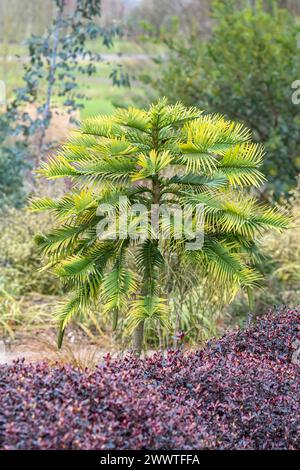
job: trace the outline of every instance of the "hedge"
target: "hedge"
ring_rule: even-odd
[[[300,449],[300,354],[296,351],[300,343],[300,308],[270,312],[251,329],[231,331],[220,339],[208,342],[205,349],[188,354],[178,351],[170,351],[167,355],[157,354],[141,360],[129,355],[124,358],[112,359],[108,356],[95,370],[82,371],[70,366],[57,365],[52,367],[44,363],[31,364],[20,361],[0,366],[0,448],[5,449],[223,449]]]

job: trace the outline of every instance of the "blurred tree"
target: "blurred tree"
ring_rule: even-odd
[[[248,2],[239,2],[242,8],[238,11],[232,8],[236,1],[228,0],[214,3],[214,16],[216,23],[211,38],[205,43],[199,40],[198,34],[191,34],[186,38],[170,36],[164,39],[168,47],[169,61],[161,60],[162,71],[160,77],[153,79],[153,75],[147,78],[161,94],[166,96],[174,102],[180,99],[186,104],[195,104],[210,111],[218,112],[245,123],[253,130],[255,140],[266,144],[266,158],[264,164],[264,172],[269,176],[272,187],[278,194],[289,189],[300,170],[300,120],[299,109],[292,101],[292,82],[300,77],[300,59],[298,41],[299,28],[296,19],[285,9],[278,8],[276,1],[272,2],[272,13],[267,12],[261,2],[256,2],[254,11]]]
[[[76,73],[91,75],[96,72],[96,62],[101,61],[101,56],[87,48],[87,42],[101,36],[104,44],[108,47],[112,44],[112,38],[117,32],[116,28],[105,29],[97,25],[96,21],[100,16],[101,0],[54,0],[56,8],[52,26],[48,29],[47,33],[41,36],[34,35],[27,39],[25,43],[28,48],[29,59],[24,66],[25,72],[23,76],[24,86],[16,90],[15,99],[9,104],[8,115],[11,120],[18,121],[19,125],[14,129],[26,137],[34,134],[37,146],[36,151],[37,160],[42,156],[46,131],[49,126],[53,113],[54,105],[53,100],[55,96],[63,98],[63,105],[70,114],[83,106],[80,102],[84,96],[78,92],[78,84],[76,80]],[[33,116],[28,113],[28,109],[24,109],[24,104],[34,105],[37,113]],[[16,113],[18,119],[13,119]]]
[[[127,9],[126,6],[126,2],[123,0],[102,0],[102,7],[101,24],[107,27],[115,23],[121,24],[120,23],[124,22]]]
[[[55,97],[61,99],[64,109],[72,116],[74,111],[83,106],[80,102],[85,95],[78,92],[78,84],[76,78],[78,73],[90,75],[96,73],[96,63],[101,60],[101,56],[97,53],[92,52],[87,46],[87,42],[102,36],[103,44],[109,47],[112,43],[113,36],[118,33],[117,27],[105,28],[96,24],[101,12],[101,0],[52,0],[56,6],[52,24],[44,35],[32,35],[26,42],[29,57],[24,66],[23,85],[15,91],[15,98],[9,103],[6,113],[1,118],[4,124],[0,130],[2,143],[2,151],[8,156],[22,151],[22,156],[18,156],[18,161],[28,161],[33,155],[37,164],[49,146],[45,139],[46,133],[51,121],[55,107],[54,102]],[[18,142],[22,142],[22,146],[18,144],[13,150],[11,141],[5,146],[7,136],[18,136]],[[120,79],[117,74],[112,77],[117,84]],[[26,144],[31,148],[25,153]],[[7,166],[12,165],[8,157]],[[3,185],[10,191],[4,180]]]
[[[20,207],[24,202],[25,190],[23,178],[23,174],[27,167],[26,163],[23,158],[24,144],[23,142],[16,143],[10,146],[7,142],[4,144],[6,137],[5,131],[9,126],[4,116],[0,116],[0,212],[4,208],[8,206]]]
[[[53,12],[53,4],[52,0],[0,0],[0,40],[1,42],[6,39],[10,42],[15,43],[21,41],[31,34],[41,34],[45,28],[49,24],[49,20],[52,16]],[[5,26],[10,22],[17,27],[14,29],[9,29]],[[24,11],[26,11],[26,17],[24,17]]]
[[[146,29],[151,36],[155,37],[159,37],[163,31],[169,30],[173,23],[179,22],[180,31],[186,34],[190,31],[192,27],[199,32],[206,33],[211,29],[211,20],[209,16],[210,4],[210,0],[141,0],[129,16],[128,23],[129,28],[132,34],[143,33]]]

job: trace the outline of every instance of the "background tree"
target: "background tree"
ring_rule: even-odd
[[[95,23],[100,14],[101,0],[77,0],[71,4],[65,0],[55,0],[56,11],[52,25],[44,36],[32,36],[26,42],[29,54],[29,59],[25,65],[25,73],[23,77],[25,86],[16,90],[16,96],[8,109],[10,120],[14,112],[19,113],[22,103],[37,104],[36,116],[30,116],[26,110],[22,112],[20,126],[16,129],[26,136],[38,133],[37,146],[37,157],[41,153],[47,129],[51,120],[54,105],[53,98],[58,96],[64,99],[63,104],[70,112],[75,111],[83,106],[80,102],[83,97],[82,93],[77,93],[78,85],[76,78],[76,73],[91,75],[96,72],[96,64],[101,58],[100,54],[91,51],[87,46],[87,42],[102,36],[104,45],[108,46],[112,45],[112,36],[118,32],[115,28],[104,29]]]
[[[254,266],[257,238],[269,228],[281,230],[287,227],[288,219],[277,211],[259,203],[242,188],[260,185],[265,179],[259,169],[262,163],[263,151],[261,146],[251,142],[249,130],[218,115],[203,116],[197,108],[186,108],[180,104],[171,106],[164,99],[150,107],[147,111],[135,109],[119,110],[112,117],[102,116],[85,120],[79,130],[56,156],[43,165],[41,174],[48,179],[69,178],[75,187],[61,199],[44,198],[33,201],[32,210],[52,210],[58,219],[57,229],[48,234],[37,236],[37,243],[44,254],[48,255],[48,263],[71,291],[69,300],[60,307],[57,315],[60,325],[59,346],[61,344],[65,328],[74,315],[81,313],[100,301],[104,313],[111,313],[115,329],[120,315],[126,315],[130,331],[134,331],[133,347],[140,354],[142,346],[144,325],[156,323],[167,326],[169,321],[166,295],[159,281],[164,271],[165,260],[168,253],[182,261],[181,269],[188,265],[219,282],[223,290],[228,286],[235,292],[242,286],[250,293],[252,288],[258,285],[261,276]],[[195,234],[191,236],[181,230],[182,237],[177,237],[176,217],[158,217],[158,224],[140,225],[141,215],[131,211],[136,203],[143,204],[149,221],[155,204],[191,209],[193,229],[198,222],[197,205],[202,204],[204,221],[204,245],[192,251],[186,250],[186,242],[194,240]],[[105,216],[98,211],[99,205],[104,203],[116,210],[117,215],[127,212],[126,230],[122,228],[112,236],[100,237],[97,228]],[[129,235],[132,228],[138,229],[138,241]],[[125,203],[121,196],[127,198]],[[121,224],[118,217],[117,226]]]
[[[28,168],[28,164],[23,160],[24,145],[22,142],[14,143],[10,146],[5,136],[4,131],[7,126],[6,121],[0,115],[0,127],[2,131],[0,134],[0,213],[3,208],[10,206],[21,207],[24,203],[26,192],[24,181],[24,173]],[[3,142],[4,138],[7,141],[5,146]]]
[[[54,2],[50,0],[0,0],[0,50],[1,62],[0,71],[1,79],[8,80],[10,67],[10,61],[12,54],[13,46],[19,45],[20,43],[33,34],[38,35],[42,34],[51,21],[54,7]],[[26,19],[24,22],[24,11],[26,11]]]
[[[270,177],[270,184],[277,194],[290,188],[295,182],[300,169],[299,149],[300,137],[300,126],[299,109],[292,101],[292,82],[300,77],[299,29],[296,19],[285,9],[279,9],[276,1],[268,2],[272,7],[271,11],[260,2],[255,2],[255,8],[249,6],[249,2],[240,2],[240,9],[233,8],[236,2],[227,0],[226,2],[214,2],[215,27],[209,40],[203,43],[195,33],[186,38],[168,37],[165,41],[168,47],[168,60],[163,59],[159,64],[162,72],[157,79],[153,74],[147,77],[154,85],[154,89],[167,96],[174,102],[179,99],[188,105],[195,104],[209,111],[215,110],[249,126],[253,131],[254,140],[265,144],[267,153],[263,169]]]
[[[145,27],[150,35],[155,38],[159,38],[162,33],[170,30],[174,22],[179,24],[179,29],[181,34],[188,34],[193,29],[199,33],[206,34],[211,30],[210,5],[210,1],[206,0],[141,0],[132,11],[129,15],[127,20],[129,32],[133,35],[144,33]]]
[[[0,129],[1,153],[2,157],[0,174],[4,179],[0,181],[7,202],[12,200],[9,196],[17,185],[21,189],[15,193],[14,201],[18,201],[18,206],[22,204],[21,192],[25,196],[24,185],[24,168],[37,166],[44,153],[57,144],[46,139],[46,134],[54,114],[70,114],[71,118],[76,117],[76,111],[83,107],[82,101],[85,95],[78,90],[78,74],[92,75],[96,73],[96,67],[101,58],[100,54],[89,49],[89,42],[101,37],[105,46],[109,47],[112,43],[112,39],[119,31],[116,26],[105,28],[98,24],[101,12],[101,0],[53,0],[54,5],[53,22],[45,34],[39,35],[35,34],[25,41],[28,51],[28,56],[24,65],[23,86],[15,90],[14,98],[8,104],[6,113],[1,116],[2,125]],[[114,73],[113,77],[114,83],[121,84],[120,80],[127,81],[127,76]],[[14,167],[14,176],[10,171]],[[13,138],[18,142],[14,145]]]

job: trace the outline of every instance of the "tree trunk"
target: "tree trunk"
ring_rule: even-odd
[[[133,334],[133,351],[135,355],[139,357],[142,351],[144,334],[144,320],[141,320],[137,326]],[[152,191],[153,195],[152,202],[157,205],[160,203],[160,185],[159,181],[158,176],[152,177]],[[141,290],[142,297],[148,294],[148,289],[144,284]],[[159,242],[156,240],[156,244]],[[152,224],[152,219],[151,222]],[[158,231],[157,234],[158,236]],[[147,283],[147,278],[146,281]]]
[[[42,115],[40,130],[40,135],[38,141],[38,145],[36,161],[36,166],[39,167],[42,149],[46,135],[46,132],[49,125],[49,121],[51,117],[51,103],[54,85],[56,80],[57,64],[57,59],[59,43],[60,35],[63,25],[63,19],[65,4],[64,0],[60,5],[59,10],[57,17],[55,21],[55,28],[53,34],[53,41],[51,55],[50,66],[47,83],[46,98]]]
[[[144,326],[144,320],[142,320],[137,326],[134,331],[133,336],[133,351],[135,355],[140,356],[142,351],[143,344]]]

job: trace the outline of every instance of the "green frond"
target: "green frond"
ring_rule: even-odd
[[[262,162],[264,151],[263,146],[256,144],[251,144],[248,143],[237,145],[225,152],[222,157],[218,166],[222,172],[226,175],[229,181],[232,186],[244,186],[248,185],[259,186],[265,181],[265,177],[258,169]]]
[[[127,109],[118,109],[115,115],[116,122],[120,125],[135,129],[140,131],[147,132],[149,129],[150,125],[149,121],[149,117],[146,111],[141,110],[131,107]]]
[[[218,215],[219,216],[218,221],[219,226],[223,231],[235,233],[254,239],[256,235],[261,235],[267,230],[271,228],[281,231],[289,227],[290,222],[290,218],[280,212],[276,209],[257,204],[255,199],[246,195],[240,194],[239,197],[229,199],[228,197],[223,199],[222,208]]]
[[[121,197],[127,196],[129,199],[132,193],[128,190],[129,189],[114,186],[113,188],[106,188],[102,190],[101,195],[97,200],[98,208],[100,204],[108,204],[114,207],[114,208],[118,208],[119,202]]]
[[[261,235],[267,230],[271,228],[281,230],[288,228],[290,224],[290,218],[286,215],[277,210],[257,204],[255,198],[243,193],[235,193],[229,190],[228,192],[214,193],[202,193],[198,194],[194,193],[185,193],[182,197],[182,202],[186,204],[189,203],[195,206],[202,203],[204,207],[205,221],[206,225],[210,227],[214,227],[214,230],[226,233],[232,233],[237,235],[241,235],[249,239],[254,239],[257,235]]]
[[[155,150],[151,150],[148,155],[140,154],[137,160],[136,164],[139,169],[139,171],[134,172],[131,177],[132,180],[135,181],[146,178],[156,175],[165,168],[170,165],[174,157],[168,151],[162,152],[156,152]]]
[[[79,235],[87,229],[87,225],[79,225],[73,226],[64,224],[59,228],[54,230],[50,233],[46,235],[41,234],[35,237],[35,241],[38,247],[43,254],[59,257],[69,252],[74,250],[78,240]]]
[[[219,219],[216,223],[220,229],[225,232],[230,233],[230,232],[239,234],[249,238],[253,239],[256,233],[259,233],[260,227],[252,213],[247,213],[240,204],[235,204],[228,202],[223,205],[222,212],[219,217]]]
[[[73,209],[75,214],[77,215],[88,209],[92,207],[97,208],[98,204],[97,200],[93,193],[93,191],[89,188],[85,188],[87,189],[83,189],[80,191],[76,191],[76,189],[72,195],[74,209]]]
[[[84,280],[89,275],[94,274],[95,270],[95,262],[93,258],[84,256],[76,255],[67,258],[63,261],[57,266],[55,267],[54,272],[60,277],[75,277],[80,279],[80,281]]]
[[[217,171],[217,164],[218,162],[214,155],[211,154],[206,151],[205,147],[200,144],[196,144],[192,142],[186,143],[180,143],[179,147],[182,153],[178,159],[178,164],[184,165],[186,173],[204,173],[211,174]]]
[[[55,200],[50,198],[36,198],[31,200],[30,206],[30,210],[35,212],[49,210],[54,211],[57,217],[61,219],[64,219],[75,216],[80,214],[84,211],[91,208],[96,208],[98,204],[97,200],[90,189],[84,189],[81,191],[75,191],[71,194],[67,194],[60,199]]]
[[[158,275],[160,271],[164,264],[164,259],[158,247],[156,242],[151,240],[146,240],[137,251],[136,256],[136,263],[139,273],[141,273],[142,281],[141,292],[142,290],[143,295],[147,295],[152,296],[156,294],[158,289]]]
[[[235,167],[231,167],[227,166],[228,167],[221,166],[220,168],[227,178],[230,183],[233,187],[240,186],[247,186],[251,185],[257,187],[258,187],[266,180],[264,176],[258,169],[252,168],[248,168],[244,166],[239,167],[236,165]]]
[[[205,191],[212,189],[218,189],[224,187],[227,183],[227,178],[222,173],[216,174],[211,177],[203,175],[199,175],[194,173],[189,173],[182,176],[174,176],[167,180],[165,180],[165,184],[167,185],[171,184],[187,186],[196,186],[198,190]],[[169,190],[167,188],[166,192]]]
[[[84,134],[78,130],[74,130],[76,131],[71,132],[69,139],[66,144],[61,147],[64,152],[64,155],[67,159],[67,153],[69,149],[74,150],[74,154],[76,150],[77,157],[80,158],[81,152],[86,153],[91,149],[96,146],[99,142],[99,137],[94,135]]]
[[[223,192],[211,192],[209,191],[201,193],[186,191],[182,193],[182,194],[179,200],[181,205],[190,204],[195,207],[196,206],[202,204],[204,205],[206,214],[211,214],[216,213],[221,211],[223,206],[222,203],[222,199],[227,195]]]
[[[142,132],[139,130],[131,128],[127,127],[129,128],[124,128],[124,133],[126,137],[126,140],[132,145],[138,148],[138,152],[137,153],[145,152],[145,153],[149,152],[152,148],[152,137],[151,133],[147,132]]]
[[[249,131],[242,126],[225,120],[223,117],[216,115],[208,115],[188,123],[183,130],[185,141],[178,144],[182,154],[180,158],[181,163],[187,166],[187,172],[207,172],[211,173],[217,169],[220,165],[217,156],[223,155],[225,151],[230,151],[231,147],[249,141]]]
[[[121,135],[121,130],[119,125],[118,125],[114,116],[113,117],[105,115],[99,115],[94,117],[83,120],[80,127],[80,132],[87,135],[102,137],[114,137],[117,135]]]
[[[43,197],[45,198],[35,198],[31,199],[30,203],[29,208],[32,212],[40,212],[48,210],[56,210],[60,209],[60,201],[51,199],[52,198]]]
[[[132,333],[142,320],[145,322],[146,328],[149,325],[154,327],[157,322],[164,327],[170,328],[169,317],[169,308],[166,299],[155,296],[149,295],[145,295],[147,296],[139,297],[131,303],[128,318],[128,327],[129,333]]]
[[[103,299],[104,307],[104,312],[112,312],[113,316],[113,328],[116,329],[119,313],[122,312],[127,306],[128,300],[131,294],[136,291],[137,287],[136,280],[132,272],[126,267],[124,249],[117,255],[114,265],[103,281],[101,291],[101,298]]]
[[[192,142],[203,147],[209,152],[217,154],[221,154],[233,145],[234,145],[249,141],[251,136],[250,131],[242,125],[227,120],[223,117],[219,115],[205,115],[197,120],[190,122],[184,127],[183,131],[186,136],[187,142]]]
[[[100,285],[101,285],[102,277],[101,275],[99,276],[93,276],[88,282],[82,283],[78,289],[70,295],[69,299],[65,301],[60,302],[57,307],[54,314],[57,320],[59,325],[58,346],[60,348],[62,344],[64,333],[66,327],[75,316],[86,313],[93,303],[94,303],[98,300]]]
[[[150,107],[149,113],[152,125],[158,129],[162,129],[168,126],[174,126],[182,125],[187,122],[197,119],[201,116],[202,112],[198,108],[194,107],[186,108],[183,104],[179,102],[173,105],[168,105],[167,100],[163,98],[156,103]]]
[[[110,138],[100,141],[97,146],[94,146],[95,150],[99,152],[99,154],[109,159],[112,157],[119,157],[123,156],[124,157],[129,156],[136,153],[138,149],[129,142],[123,137],[119,139]]]
[[[77,175],[80,175],[80,178],[94,184],[101,181],[106,179],[114,182],[115,181],[123,182],[129,179],[129,175],[135,170],[135,160],[131,160],[128,158],[115,158],[109,162],[105,160],[100,160],[94,163],[85,163],[81,162],[77,167]]]
[[[50,180],[54,179],[67,177],[71,178],[77,175],[76,169],[61,155],[55,156],[57,157],[49,158],[47,162],[41,162],[41,168],[38,172],[41,176],[45,177]]]
[[[87,248],[82,253],[69,256],[63,260],[55,267],[54,272],[59,276],[63,278],[72,278],[82,282],[88,281],[91,275],[103,275],[104,270],[109,260],[115,254],[115,245],[110,241],[96,241],[93,245]]]
[[[98,148],[98,142],[92,145],[87,146],[83,143],[76,143],[78,144],[69,143],[63,146],[60,153],[69,163],[74,163],[84,161],[92,162],[98,159],[100,155],[100,151]],[[87,137],[87,136],[82,135],[82,138]]]
[[[58,348],[60,349],[62,345],[65,330],[66,326],[74,317],[78,312],[80,308],[81,300],[79,294],[73,294],[70,299],[66,302],[60,302],[55,312],[55,316],[59,324],[58,343]]]
[[[146,240],[141,246],[136,255],[136,261],[139,271],[143,274],[144,278],[148,279],[153,275],[156,268],[159,269],[164,265],[164,259],[156,243],[150,240]]]
[[[257,222],[266,229],[274,229],[281,232],[282,230],[287,229],[291,227],[292,219],[289,215],[275,208],[272,208],[265,205],[259,205],[257,211]]]
[[[208,275],[212,276],[216,281],[228,286],[236,285],[236,288],[243,287],[253,288],[258,286],[262,276],[254,269],[249,267],[241,261],[241,258],[238,253],[232,252],[228,246],[223,242],[211,239],[207,237],[202,250],[195,253],[195,258],[200,262],[207,271]]]
[[[108,160],[113,157],[126,157],[135,154],[138,149],[129,142],[124,137],[118,138],[97,138],[93,137],[94,141],[86,145],[86,135],[81,135],[81,139],[77,137],[76,144],[71,142],[62,147],[62,153],[68,162],[75,162],[79,161],[96,162],[100,159],[104,159]],[[92,138],[88,136],[90,140]]]

